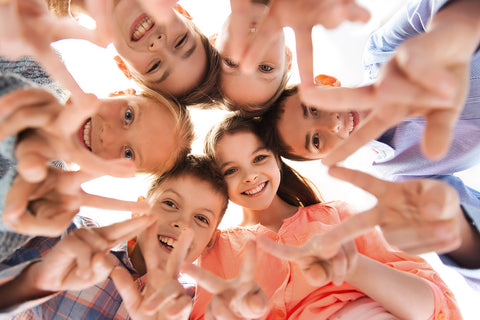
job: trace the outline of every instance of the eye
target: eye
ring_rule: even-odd
[[[186,33],[177,43],[175,46],[175,48],[178,48],[179,47],[186,42],[188,35],[188,33]]]
[[[150,73],[154,71],[160,66],[161,62],[160,60],[156,62],[152,65],[152,67],[146,72],[149,73]]]
[[[162,203],[172,208],[177,209],[178,209],[178,208],[174,202],[170,200],[164,200]]]
[[[318,110],[314,107],[309,107],[310,114],[313,116],[318,116]]]
[[[259,71],[264,72],[271,72],[274,68],[270,66],[262,64],[263,65],[259,65],[258,67]]]
[[[133,159],[134,157],[133,151],[128,147],[124,147],[124,157],[127,159]]]
[[[233,62],[232,60],[228,59],[224,59],[224,63],[228,66],[232,68],[237,68],[238,66],[238,64]]]
[[[237,169],[233,168],[231,168],[227,169],[224,173],[224,176],[226,176],[234,174],[236,171],[237,173]]]
[[[201,215],[198,215],[194,217],[201,222],[203,224],[210,225],[210,223],[208,219],[204,216]]]
[[[256,163],[260,162],[268,157],[265,155],[259,155],[255,157],[253,162]]]
[[[320,143],[320,139],[318,135],[319,134],[314,134],[312,138],[312,142],[313,146],[317,149],[319,149]]]
[[[125,123],[126,125],[130,124],[130,123],[133,119],[134,118],[134,114],[131,108],[129,106],[125,112],[124,117]]]

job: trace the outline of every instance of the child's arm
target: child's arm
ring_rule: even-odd
[[[162,266],[159,253],[161,249],[157,237],[157,223],[155,223],[147,228],[145,245],[142,254],[145,261],[147,272],[147,281],[143,292],[139,291],[130,274],[123,268],[115,268],[111,276],[122,298],[129,315],[135,320],[152,319],[160,319],[164,320],[169,319],[188,319],[192,308],[192,297],[188,295],[183,287],[178,281],[179,269],[184,260],[193,238],[193,232],[189,229],[184,230],[171,253],[167,262],[166,266]]]
[[[219,278],[195,265],[187,265],[181,269],[196,280],[198,284],[213,294],[213,296],[206,309],[205,318],[224,319],[245,319],[259,318],[264,315],[268,307],[268,299],[266,295],[254,279],[255,269],[256,249],[254,241],[247,242],[245,257],[239,274],[235,279],[227,280]]]
[[[345,281],[355,286],[361,291],[379,303],[387,310],[394,315],[401,319],[417,319],[422,320],[429,319],[433,313],[435,306],[434,294],[429,284],[423,279],[413,274],[398,270],[359,254],[356,269],[346,277]]]
[[[85,228],[77,229],[63,239],[41,260],[30,265],[12,280],[0,286],[0,294],[2,298],[0,302],[0,309],[4,309],[52,294],[60,291],[71,290],[82,290],[104,280],[110,273],[113,267],[111,257],[108,250],[117,244],[126,241],[136,235],[139,231],[151,224],[152,220],[150,216],[143,216],[131,220],[122,222],[101,228]]]

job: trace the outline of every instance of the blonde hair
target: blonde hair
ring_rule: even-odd
[[[190,113],[187,108],[174,99],[169,97],[166,97],[154,90],[145,87],[138,96],[143,97],[163,106],[169,110],[175,121],[175,136],[177,143],[176,148],[172,153],[167,162],[153,169],[143,169],[138,171],[141,173],[147,173],[159,175],[175,166],[175,164],[191,152],[191,146],[195,138],[194,125],[190,116]]]

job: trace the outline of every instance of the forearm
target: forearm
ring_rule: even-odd
[[[52,294],[55,292],[41,289],[35,286],[35,270],[40,262],[34,262],[26,268],[16,277],[10,281],[0,286],[0,295],[3,299],[0,299],[0,310],[1,310],[29,301],[44,297]]]
[[[434,294],[428,283],[423,279],[412,274],[397,270],[360,254],[358,261],[357,267],[354,272],[347,277],[346,281],[353,285],[373,299],[380,303],[385,309],[394,315],[402,319],[427,319],[433,314],[435,306]]]
[[[480,268],[480,255],[478,254],[480,251],[480,235],[477,229],[469,223],[460,208],[458,214],[459,218],[461,243],[460,247],[457,249],[448,253],[448,256],[454,260],[459,266],[464,268],[475,269]]]
[[[438,12],[433,18],[428,27],[428,32],[438,31],[444,34],[445,41],[448,41],[449,46],[459,46],[470,56],[473,54],[480,44],[480,2],[477,0],[455,0],[457,1],[452,1],[443,9]]]

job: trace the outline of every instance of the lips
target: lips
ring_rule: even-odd
[[[250,189],[243,192],[241,193],[244,195],[251,196],[255,196],[257,195],[264,190],[268,182],[268,181],[261,183],[254,187]]]
[[[80,141],[88,150],[92,151],[91,144],[91,129],[92,125],[91,118],[85,122],[85,124],[79,129],[78,134],[78,136]]]
[[[143,14],[137,18],[132,25],[130,31],[130,35],[131,41],[135,42],[140,40],[141,39],[151,30],[152,30],[155,24],[152,19],[145,14]]]
[[[350,111],[348,114],[349,118],[349,133],[350,133],[356,128],[359,123],[359,113],[354,111]]]

